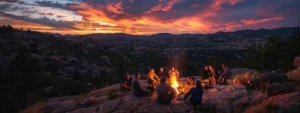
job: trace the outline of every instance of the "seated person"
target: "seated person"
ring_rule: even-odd
[[[188,77],[186,81],[187,81],[188,85],[193,86],[195,86],[195,78],[193,77]]]
[[[230,69],[227,65],[228,64],[223,63],[222,66],[222,72],[218,72],[220,73],[219,76],[220,74],[219,80],[219,84],[225,84],[227,80],[227,79],[231,79],[232,73]]]
[[[213,85],[216,85],[218,81],[217,81],[219,77],[219,74],[217,70],[211,65],[209,65],[209,69],[211,74],[211,78]]]
[[[176,76],[177,78],[178,79],[180,75],[179,71],[177,70],[176,70],[173,66],[169,72],[169,77]]]
[[[159,78],[155,73],[154,69],[152,68],[151,67],[150,71],[147,76],[148,83],[154,88],[156,88],[157,84],[158,84],[160,79]]]
[[[150,96],[152,95],[154,91],[153,87],[148,86],[147,89],[151,91],[149,92],[145,90],[141,87],[139,82],[140,76],[140,74],[138,73],[136,73],[134,78],[133,78],[131,86],[134,96],[138,97],[145,96]]]
[[[122,91],[131,91],[131,87],[132,79],[128,73],[124,79],[123,77],[123,80],[121,82],[120,87]]]
[[[164,72],[164,68],[160,68],[160,73],[159,71],[158,76],[160,79],[165,78],[169,78],[169,77],[165,71]]]
[[[166,84],[166,79],[164,78],[163,77],[160,81],[161,83],[157,85],[156,91],[157,95],[157,102],[164,104],[170,104],[171,100],[175,99],[177,93],[175,89],[169,85]]]
[[[184,98],[185,101],[189,96],[191,96],[190,99],[189,104],[192,105],[193,109],[194,107],[194,110],[197,105],[201,105],[202,101],[203,92],[204,92],[200,81],[198,79],[196,82],[196,87],[191,88],[185,95]]]
[[[203,80],[208,79],[210,85],[211,84],[213,83],[212,77],[210,76],[212,76],[208,65],[205,65],[204,70],[204,75],[202,79]]]

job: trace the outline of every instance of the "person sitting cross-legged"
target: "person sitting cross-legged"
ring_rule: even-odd
[[[154,88],[150,86],[147,87],[148,90],[150,90],[150,92],[146,90],[141,87],[139,82],[140,76],[140,74],[138,73],[136,73],[134,78],[133,78],[131,86],[133,94],[134,94],[134,96],[138,97],[147,96],[151,96],[153,94],[154,90]]]
[[[166,79],[164,78],[163,77],[160,81],[161,83],[157,85],[156,89],[157,97],[157,102],[161,103],[162,104],[170,104],[171,100],[175,99],[177,93],[175,89],[169,85],[167,84],[166,83]]]
[[[121,91],[131,91],[131,87],[132,79],[128,73],[123,80],[122,80],[120,85]]]
[[[203,91],[204,93],[203,88],[200,81],[198,79],[196,82],[196,87],[191,88],[185,95],[184,98],[185,101],[189,96],[190,98],[189,104],[192,105],[194,111],[197,105],[201,105],[202,101]]]

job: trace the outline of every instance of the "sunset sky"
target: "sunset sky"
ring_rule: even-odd
[[[17,28],[29,29],[44,32],[51,32],[65,34],[79,34],[102,33],[114,33],[143,34],[168,33],[180,34],[183,33],[212,33],[220,31],[233,31],[243,29],[250,29],[288,27],[296,26],[299,19],[300,21],[300,0],[0,0],[0,25],[9,24]]]

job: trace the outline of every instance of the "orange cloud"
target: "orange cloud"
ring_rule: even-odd
[[[264,18],[265,19],[251,20],[252,19],[248,20],[242,20],[240,21],[246,25],[249,25],[258,24],[270,21],[277,20],[282,20],[286,17],[282,16],[280,16],[278,17]]]
[[[116,14],[121,14],[125,13],[121,10],[123,10],[121,6],[122,6],[122,1],[119,2],[115,4],[108,4],[106,8],[110,11]]]
[[[242,2],[244,0],[214,0],[214,2],[211,6],[212,9],[216,10],[220,10],[221,9],[221,5],[227,3],[231,5],[234,5],[239,2]]]
[[[159,4],[151,8],[149,11],[145,12],[146,13],[150,13],[154,11],[159,11],[159,10],[167,12],[168,11],[173,7],[173,5],[177,3],[183,1],[181,0],[170,0],[165,4],[161,3],[164,1],[162,0],[158,0],[159,2]]]
[[[248,19],[250,16],[230,14],[231,18],[227,18],[223,13],[230,9],[222,9],[222,5],[226,4],[231,6],[236,5],[244,0],[212,0],[212,2],[197,2],[187,3],[183,5],[189,4],[188,7],[179,5],[177,4],[186,1],[180,0],[158,0],[158,4],[152,2],[152,4],[139,12],[130,11],[141,7],[133,7],[135,0],[130,0],[126,2],[122,0],[118,2],[108,2],[105,4],[94,4],[91,2],[84,2],[80,4],[74,4],[66,8],[73,13],[83,18],[76,18],[78,19],[66,18],[75,29],[69,29],[55,28],[45,25],[36,24],[19,20],[19,23],[28,23],[26,24],[11,24],[19,28],[20,27],[49,32],[58,32],[64,34],[79,34],[102,33],[114,33],[143,34],[152,34],[164,32],[179,34],[184,33],[208,33],[220,31],[232,31],[247,26],[264,23],[266,22],[285,19],[285,16],[273,16],[276,14],[268,15],[267,16],[272,18],[256,19]],[[67,17],[69,15],[56,9],[58,12],[54,14],[62,15]],[[254,11],[256,17],[260,17],[262,15],[259,15]],[[235,19],[235,16],[243,19]],[[177,9],[175,9],[174,4],[176,4]],[[126,7],[125,4],[131,4]]]

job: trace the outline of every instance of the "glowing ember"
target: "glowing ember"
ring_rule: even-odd
[[[178,96],[179,92],[180,93],[177,88],[178,88],[179,84],[177,80],[177,77],[175,76],[171,76],[170,79],[170,83],[172,87],[176,90]]]

